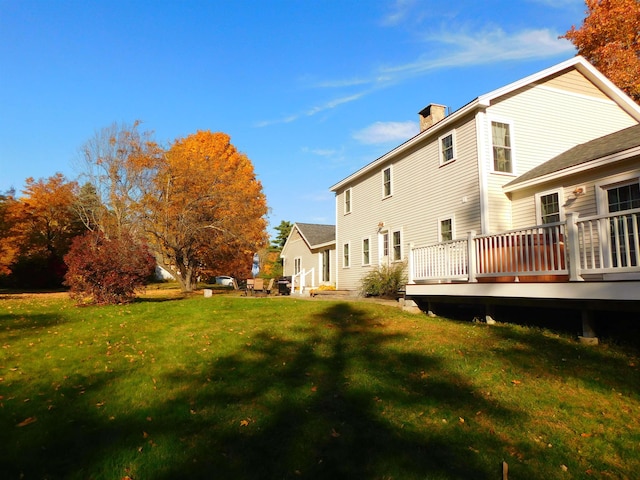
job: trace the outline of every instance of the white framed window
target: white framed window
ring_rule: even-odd
[[[492,167],[494,172],[514,174],[515,170],[514,166],[513,143],[513,128],[511,123],[502,121],[492,120],[491,123],[492,148],[493,154],[493,162]]]
[[[454,219],[451,215],[451,217],[445,217],[439,218],[438,223],[438,237],[440,242],[445,242],[452,241],[455,235],[454,224]]]
[[[371,261],[370,262],[371,254],[370,250],[371,244],[371,239],[368,237],[362,240],[362,265],[370,265]]]
[[[390,166],[382,170],[382,186],[383,198],[386,198],[392,195],[392,167]]]
[[[343,267],[347,268],[350,267],[350,243],[344,243],[343,246]]]
[[[440,152],[440,165],[443,165],[452,162],[456,159],[456,143],[455,130],[439,138]]]
[[[344,214],[348,214],[351,213],[352,209],[352,190],[353,189],[349,188],[345,190],[344,195]]]
[[[296,275],[300,273],[301,271],[301,257],[295,257],[294,260],[294,275]]]
[[[638,240],[638,231],[634,221],[634,215],[624,213],[630,210],[636,210],[640,208],[640,179],[636,174],[618,176],[599,183],[596,186],[599,213],[614,215],[608,221],[608,227],[609,231],[608,238],[604,241],[606,254],[605,265],[613,267],[636,267],[640,262],[640,253],[636,247]]]
[[[548,191],[535,194],[536,210],[536,218],[538,223],[542,225],[546,224],[559,222],[564,220],[564,213],[561,205],[564,203],[563,194],[561,189]]]
[[[397,231],[393,231],[392,236],[392,254],[393,252],[392,261],[402,261],[402,239],[401,231]]]

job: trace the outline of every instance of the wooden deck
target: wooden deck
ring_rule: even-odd
[[[406,297],[416,302],[424,310],[431,310],[431,305],[439,302],[480,303],[486,305],[489,319],[492,306],[501,304],[545,306],[559,308],[576,308],[582,310],[585,338],[594,335],[591,314],[594,310],[620,310],[640,312],[640,245],[639,224],[640,208],[620,213],[581,218],[569,213],[565,222],[535,226],[488,235],[477,235],[473,231],[464,239],[418,247],[411,245],[409,257],[409,281],[406,287]]]

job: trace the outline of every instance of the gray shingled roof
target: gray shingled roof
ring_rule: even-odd
[[[639,124],[576,146],[532,169],[505,185],[505,187],[512,186],[575,166],[595,160],[636,147],[640,146],[640,124]]]
[[[311,247],[328,243],[335,242],[336,237],[334,225],[309,224],[305,223],[295,223],[298,229],[309,245]]]

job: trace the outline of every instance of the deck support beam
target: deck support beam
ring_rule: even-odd
[[[492,325],[496,323],[495,316],[495,305],[491,303],[487,303],[485,309],[485,321],[488,325]]]
[[[586,308],[583,308],[581,313],[582,315],[582,323],[583,335],[579,337],[580,342],[585,344],[594,345],[598,345],[598,339],[596,335],[595,328],[595,318],[593,313],[594,312]]]

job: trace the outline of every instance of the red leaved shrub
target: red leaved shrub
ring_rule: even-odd
[[[89,232],[84,235],[74,239],[70,251],[64,258],[68,268],[65,278],[65,284],[69,287],[72,298],[84,302],[88,301],[99,304],[112,304],[129,303],[134,299],[136,289],[144,286],[155,270],[155,260],[146,247],[128,236],[124,235],[114,238],[108,238],[101,233]]]

